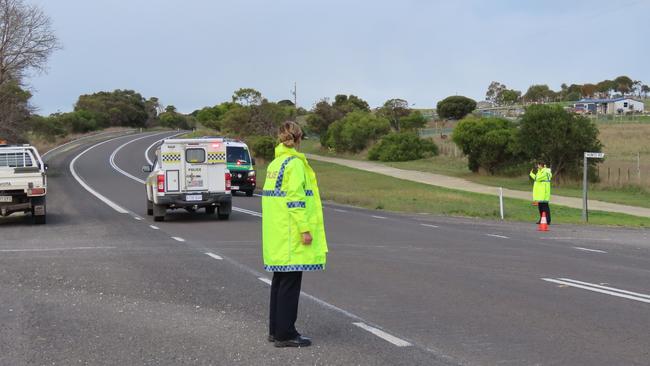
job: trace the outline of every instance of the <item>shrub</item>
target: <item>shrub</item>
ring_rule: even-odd
[[[247,138],[247,142],[253,153],[254,157],[268,161],[273,160],[275,153],[276,140],[269,136],[252,136]]]
[[[48,141],[54,141],[58,137],[65,137],[68,133],[68,131],[60,119],[51,117],[45,117],[34,115],[30,121],[29,128],[33,134],[45,139]]]
[[[476,172],[481,168],[492,174],[498,171],[518,162],[516,132],[517,131],[513,123],[506,119],[490,117],[486,118],[482,118],[469,116],[459,122],[453,133],[453,140],[468,158],[468,166],[471,171]]]
[[[407,161],[420,159],[438,154],[438,149],[434,142],[428,139],[423,139],[413,132],[402,132],[400,133],[393,133],[383,137],[381,141],[370,149],[368,156],[369,160],[390,161]]]
[[[331,124],[328,129],[327,146],[340,151],[358,152],[366,148],[371,140],[375,140],[387,134],[390,130],[390,125],[388,120],[364,111],[355,111],[348,114],[343,118]]]

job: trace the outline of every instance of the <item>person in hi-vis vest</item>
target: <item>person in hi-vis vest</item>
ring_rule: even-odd
[[[547,224],[551,223],[550,201],[551,195],[551,184],[552,174],[551,169],[547,167],[545,163],[539,162],[537,165],[537,170],[536,174],[532,169],[530,172],[530,178],[534,181],[533,192],[533,200],[538,206],[541,221],[542,212],[546,212]],[[539,219],[537,223],[540,223]]]
[[[275,149],[275,159],[269,164],[262,194],[263,256],[265,270],[273,273],[270,298],[269,333],[268,339],[278,347],[305,347],[311,345],[311,340],[301,335],[295,328],[303,271],[316,271],[325,269],[328,248],[325,234],[322,207],[316,176],[304,155],[296,150],[302,140],[302,129],[294,122],[286,122],[279,128],[279,144]]]

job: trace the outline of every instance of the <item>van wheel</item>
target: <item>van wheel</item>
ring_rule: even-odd
[[[153,214],[153,202],[147,199],[147,214],[148,216],[152,216]]]
[[[222,213],[221,209],[219,209],[218,214],[218,219],[221,220],[229,220],[230,212],[226,213]]]
[[[252,197],[254,192],[253,190],[249,190],[245,191],[247,197]]]
[[[153,211],[154,221],[155,221],[159,222],[164,221],[166,212],[166,206],[162,205],[153,204]]]
[[[215,206],[209,206],[205,208],[205,211],[207,215],[211,215],[215,214],[216,208]]]

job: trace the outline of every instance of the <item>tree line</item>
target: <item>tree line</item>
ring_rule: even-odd
[[[491,82],[487,90],[485,97],[486,101],[490,102],[498,106],[505,106],[518,104],[539,103],[570,101],[577,101],[583,98],[607,98],[617,96],[634,96],[647,98],[650,93],[650,86],[639,80],[634,80],[628,76],[622,75],[611,80],[607,79],[596,83],[574,84],[569,85],[565,83],[561,84],[560,90],[555,91],[545,84],[541,84],[531,85],[523,95],[521,91],[509,88],[505,84],[495,81]]]

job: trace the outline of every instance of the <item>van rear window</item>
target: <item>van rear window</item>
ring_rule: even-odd
[[[191,149],[186,149],[186,162],[194,164],[204,163],[206,159],[206,154],[204,149],[198,148],[193,148]]]
[[[31,157],[28,153],[24,152],[9,152],[7,153],[0,153],[0,167],[8,167],[12,168],[21,167],[30,167],[33,165]]]

